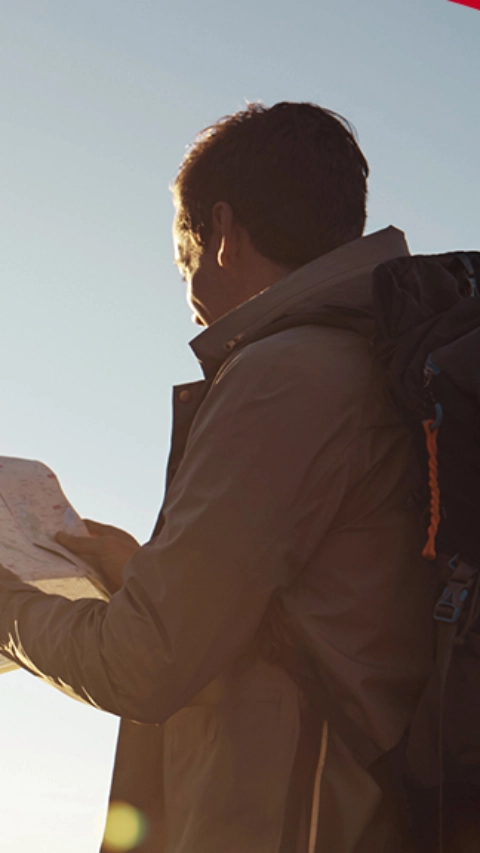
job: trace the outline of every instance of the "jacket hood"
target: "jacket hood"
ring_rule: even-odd
[[[262,336],[262,330],[293,314],[317,313],[327,310],[348,310],[360,314],[370,311],[372,274],[376,266],[388,260],[409,254],[408,246],[403,232],[391,226],[382,230],[348,243],[296,270],[218,320],[189,343],[200,363],[205,375],[212,375],[239,344]]]

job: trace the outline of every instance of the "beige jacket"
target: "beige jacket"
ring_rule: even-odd
[[[0,642],[18,661],[74,695],[126,718],[120,736],[112,796],[135,803],[150,818],[150,831],[137,853],[306,853],[310,835],[313,775],[318,765],[318,736],[307,742],[312,770],[301,792],[291,790],[292,773],[305,727],[305,701],[283,668],[262,658],[257,641],[264,614],[273,596],[281,599],[291,631],[314,653],[325,686],[349,716],[383,751],[395,746],[405,729],[432,662],[431,613],[435,588],[434,572],[420,557],[423,533],[410,496],[418,481],[409,435],[386,399],[383,378],[366,337],[344,329],[305,324],[262,338],[262,329],[291,309],[332,304],[369,309],[372,269],[381,262],[408,252],[402,233],[390,228],[342,247],[299,270],[212,325],[192,343],[209,381],[175,388],[175,420],[166,499],[156,536],[127,565],[125,586],[109,602],[67,602],[7,581],[0,591],[2,618]],[[317,784],[316,850],[325,853],[392,853],[398,830],[385,808],[379,788],[339,740],[331,720],[321,784]],[[298,801],[292,822],[292,797]]]

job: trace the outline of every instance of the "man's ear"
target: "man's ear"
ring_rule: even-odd
[[[238,254],[239,246],[239,228],[235,220],[231,206],[226,202],[217,202],[212,209],[212,227],[217,249],[217,262],[219,266],[225,269],[231,268],[235,263]]]

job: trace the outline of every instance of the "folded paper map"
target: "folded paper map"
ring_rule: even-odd
[[[54,473],[45,465],[36,461],[0,456],[0,564],[14,573],[22,580],[49,594],[58,594],[71,599],[86,598],[108,598],[108,594],[92,567],[68,551],[55,541],[54,536],[60,530],[76,535],[89,536],[87,528],[65,497]],[[16,667],[0,655],[0,673]]]

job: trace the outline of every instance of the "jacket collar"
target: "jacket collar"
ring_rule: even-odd
[[[206,376],[216,371],[236,346],[247,338],[255,335],[280,317],[305,303],[315,302],[316,308],[329,305],[368,308],[370,304],[371,274],[376,266],[393,258],[408,255],[409,251],[403,232],[391,226],[382,230],[348,243],[296,270],[218,320],[189,343],[198,359]]]

